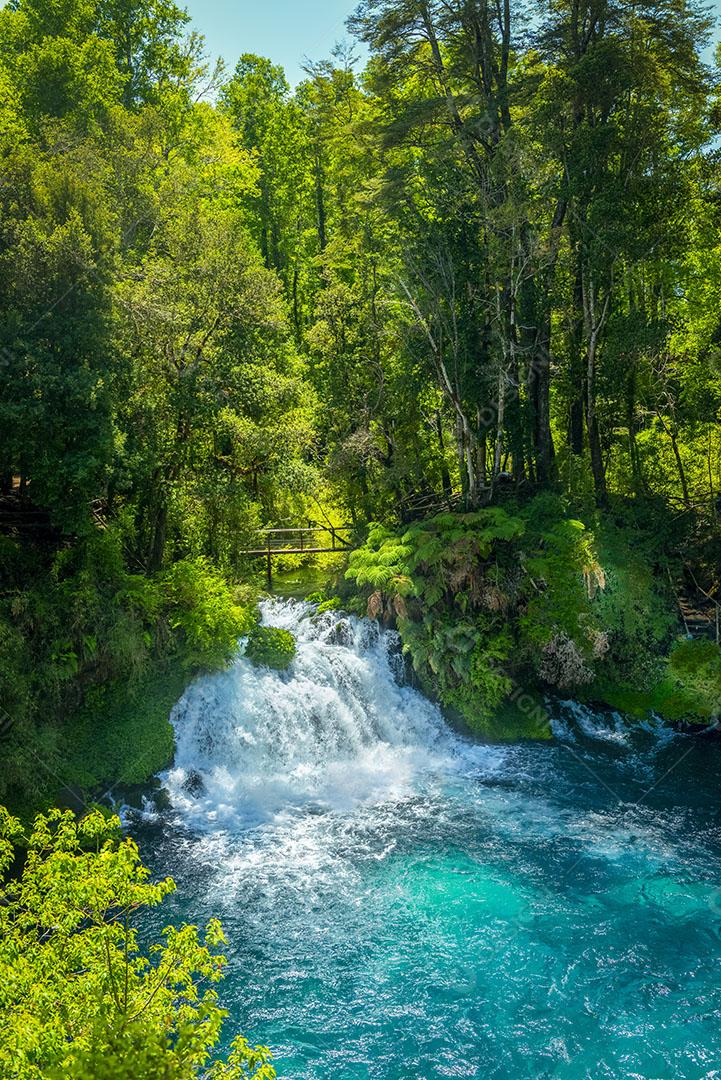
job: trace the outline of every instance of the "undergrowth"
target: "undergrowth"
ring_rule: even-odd
[[[126,571],[119,540],[109,530],[49,556],[3,541],[3,580],[0,598],[0,691],[3,767],[0,771],[0,801],[13,807],[33,809],[51,804],[69,784],[93,790],[115,782],[138,783],[150,777],[172,759],[173,746],[169,709],[196,672],[224,667],[234,654],[239,637],[248,633],[256,623],[256,599],[251,589],[233,587],[204,559],[186,559],[151,577]]]
[[[633,699],[636,713],[654,709],[673,719],[689,715],[710,716],[717,707],[705,689],[717,668],[705,654],[692,673],[681,662],[687,651],[681,645],[667,658],[679,631],[664,553],[654,536],[624,521],[592,513],[580,521],[561,497],[544,493],[524,504],[512,503],[464,514],[445,513],[402,530],[373,525],[365,545],[351,555],[346,577],[355,586],[354,610],[395,625],[422,685],[472,729],[492,737],[548,735],[548,724],[537,697],[519,705],[524,687],[541,694],[570,694],[612,704]],[[711,645],[715,657],[721,665],[718,647]]]

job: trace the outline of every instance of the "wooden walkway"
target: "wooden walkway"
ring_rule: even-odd
[[[263,546],[242,550],[239,554],[249,557],[265,559],[268,587],[272,589],[272,561],[275,557],[287,555],[309,555],[347,552],[353,549],[351,526],[325,526],[310,522],[307,528],[279,528],[262,530],[259,534]]]
[[[721,602],[713,595],[702,588],[696,579],[690,567],[686,566],[686,576],[677,584],[676,591],[680,613],[688,636],[694,638],[705,637],[714,640],[721,645]]]

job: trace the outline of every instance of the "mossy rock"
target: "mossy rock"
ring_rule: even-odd
[[[297,649],[295,638],[291,632],[280,628],[257,626],[251,632],[248,638],[245,654],[254,664],[280,671],[286,670],[294,659]]]
[[[318,606],[315,614],[322,615],[328,612],[338,611],[342,609],[342,601],[337,597],[332,597],[332,598],[325,600],[321,603]]]
[[[721,651],[715,642],[704,639],[682,639],[675,644],[669,659],[669,669],[684,691],[692,695],[697,703],[697,710],[702,716],[715,717],[721,712]]]
[[[599,681],[582,694],[578,695],[579,700],[595,705],[607,706],[625,715],[641,721],[647,720],[651,715],[657,715],[662,719],[671,723],[686,719],[696,718],[702,721],[710,715],[703,707],[697,697],[684,688],[668,674],[657,680],[650,688],[632,687],[624,684],[605,681]]]
[[[600,680],[591,686],[583,697],[587,700],[606,704],[619,711],[642,720],[654,713],[669,722],[688,721],[692,723],[706,724],[717,717],[721,707],[721,652],[714,642],[707,640],[691,640],[681,639],[674,647],[667,663],[661,665],[656,679],[646,688]]]

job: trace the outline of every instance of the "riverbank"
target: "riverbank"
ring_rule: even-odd
[[[670,722],[708,725],[721,711],[721,652],[716,642],[704,636],[690,640],[680,614],[677,582],[683,574],[682,544],[689,558],[689,538],[680,531],[660,538],[655,522],[637,504],[623,504],[604,514],[575,507],[559,496],[545,493],[525,501],[506,499],[503,504],[468,514],[441,514],[403,529],[373,526],[364,547],[351,554],[342,597],[352,610],[396,627],[422,689],[479,736],[503,740],[548,734],[541,701],[545,696],[570,697],[623,711],[643,720],[655,714]]]

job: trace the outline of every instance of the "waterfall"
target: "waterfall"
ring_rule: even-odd
[[[177,746],[175,766],[164,779],[174,806],[197,827],[232,830],[267,821],[280,813],[342,811],[364,803],[377,803],[399,798],[416,789],[420,777],[466,766],[484,752],[452,734],[436,706],[403,682],[403,664],[398,636],[370,621],[329,612],[318,616],[311,604],[273,600],[262,604],[263,624],[291,630],[299,647],[290,669],[281,673],[256,667],[241,654],[228,671],[202,678],[192,685],[175,708],[172,718]]]
[[[241,1030],[272,1047],[282,1076],[290,1080],[461,1076],[516,1077],[703,1076],[719,1057],[721,828],[718,809],[719,747],[694,743],[655,723],[640,723],[574,701],[549,703],[556,740],[491,747],[466,741],[448,727],[437,707],[404,682],[398,636],[369,621],[332,613],[319,616],[311,604],[274,601],[263,604],[264,623],[293,631],[299,645],[295,661],[283,674],[256,667],[240,653],[229,670],[196,680],[173,712],[178,758],[163,780],[167,792],[132,818],[131,829],[156,876],[173,875],[179,890],[155,917],[158,931],[168,922],[223,920],[229,961],[223,1001],[233,1017],[229,1031]]]

